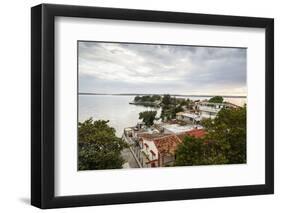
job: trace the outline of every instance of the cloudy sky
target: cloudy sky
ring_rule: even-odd
[[[201,95],[246,95],[246,49],[238,48],[224,48],[206,47],[186,46],[164,45],[133,44],[121,43],[80,42],[78,44],[79,51],[78,54],[79,92],[108,93],[155,93],[159,94],[168,93],[172,94]]]

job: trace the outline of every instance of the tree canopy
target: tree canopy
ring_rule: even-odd
[[[203,123],[208,133],[207,140],[214,141],[219,144],[225,155],[228,161],[227,163],[231,164],[246,163],[246,135],[247,131],[246,116],[247,112],[246,111],[246,106],[240,108],[234,109],[222,109],[214,120],[206,119]]]
[[[115,129],[109,126],[107,121],[101,120],[95,121],[91,118],[81,123],[79,121],[78,128],[78,144],[79,148],[78,153],[78,164],[79,170],[109,169],[121,168],[124,161],[121,155],[121,151],[126,147],[126,144],[119,138],[115,136]]]
[[[154,102],[158,100],[161,100],[161,96],[159,95],[145,95],[143,96],[136,96],[134,99],[135,102]]]
[[[157,111],[142,111],[144,112],[140,112],[139,115],[139,119],[143,119],[141,120],[145,123],[146,127],[147,125],[148,127],[153,125],[154,123],[155,118],[157,114]]]
[[[161,120],[170,120],[175,118],[176,117],[176,113],[179,112],[184,111],[183,106],[187,105],[186,104],[186,100],[182,98],[178,98],[172,97],[168,94],[167,94],[163,96],[161,106],[162,104],[162,109],[160,117],[163,119]]]
[[[172,99],[170,95],[169,94],[165,94],[162,99],[162,104],[166,106],[172,104]]]
[[[201,122],[207,133],[205,137],[203,138],[185,137],[182,144],[179,145],[176,151],[176,155],[175,166],[202,165],[225,164],[237,164],[246,163],[246,131],[247,133],[246,124],[246,105],[242,108],[232,109],[223,109],[220,111],[215,119],[207,119]]]
[[[183,141],[183,143],[179,145],[176,151],[176,155],[175,166],[183,166],[202,165],[206,165],[223,164],[227,162],[227,160],[221,151],[219,146],[215,143],[211,142],[207,142],[204,138],[197,138],[189,136],[186,136]]]
[[[223,99],[224,101],[223,97],[219,96],[215,96],[209,99],[210,104],[211,103],[223,103]]]

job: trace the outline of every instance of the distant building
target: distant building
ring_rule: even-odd
[[[218,112],[225,106],[221,103],[215,103],[205,102],[201,102],[198,104],[198,108],[201,118],[201,119],[205,119],[209,118],[213,119],[217,116]]]
[[[195,124],[199,122],[201,119],[200,115],[194,113],[186,112],[180,112],[176,113],[176,119],[179,120],[184,121],[186,122]]]
[[[199,112],[201,119],[205,119],[209,118],[214,119],[217,115],[220,110],[224,108],[238,108],[238,106],[230,103],[214,103],[206,101],[202,101],[204,102],[199,102],[197,106],[197,109]]]

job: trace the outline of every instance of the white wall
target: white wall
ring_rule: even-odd
[[[0,114],[1,136],[0,162],[1,166],[0,187],[0,212],[40,212],[36,208],[29,206],[30,186],[30,7],[42,2],[37,0],[21,1],[1,1],[1,26],[1,44],[0,48],[1,52],[1,66],[0,89],[1,95]],[[275,67],[276,73],[275,80],[276,84],[275,107],[276,111],[275,116],[275,128],[276,132],[275,141],[275,150],[276,191],[275,195],[228,198],[198,200],[140,204],[120,205],[98,207],[94,207],[51,210],[51,212],[91,212],[95,211],[104,212],[149,212],[153,209],[154,211],[171,212],[229,212],[276,212],[281,206],[281,171],[280,164],[281,160],[280,141],[281,137],[280,132],[281,124],[280,120],[281,98],[280,94],[281,88],[280,61],[276,60]],[[51,1],[45,0],[44,3],[76,4],[97,6],[118,7],[145,9],[180,11],[191,12],[234,15],[275,17],[275,59],[279,59],[281,54],[281,47],[280,43],[281,33],[281,17],[279,1],[266,0],[262,1],[228,0],[230,1],[220,0],[205,1],[201,0],[192,1],[182,0],[159,1],[129,0],[100,0],[96,1],[92,0],[82,0],[78,1],[70,0],[56,0]]]
[[[145,147],[147,146],[143,146],[142,152],[143,151],[147,154],[148,154],[149,159],[152,160],[158,159],[158,152],[157,147],[156,147],[154,142],[150,140],[145,140],[144,138],[143,143],[143,144],[147,144],[148,146],[148,148]],[[151,152],[152,150],[155,154],[155,155],[154,157]]]

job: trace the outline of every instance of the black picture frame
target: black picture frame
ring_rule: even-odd
[[[233,16],[201,14],[172,12],[140,10],[79,6],[56,5],[50,4],[42,4],[31,8],[31,204],[42,209],[52,208],[86,206],[97,205],[164,201],[175,200],[237,196],[268,194],[274,193],[274,20],[270,18],[264,18]],[[122,193],[102,194],[65,196],[55,197],[54,192],[55,187],[54,152],[55,148],[54,144],[55,122],[55,87],[54,83],[55,73],[54,65],[55,56],[54,52],[55,48],[54,43],[54,21],[57,16],[69,17],[92,18],[154,22],[209,25],[247,27],[254,28],[264,28],[266,33],[265,63],[265,89],[266,99],[265,113],[266,117],[265,140],[265,184],[258,185],[232,186],[208,188],[168,190]]]

